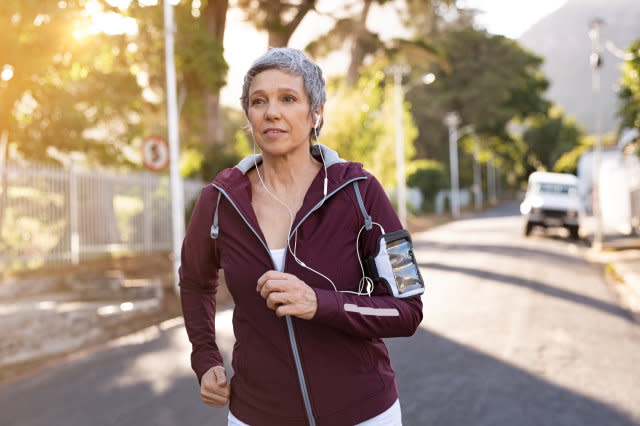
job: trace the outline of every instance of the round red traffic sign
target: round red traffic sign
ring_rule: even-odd
[[[142,141],[142,152],[143,164],[149,169],[155,171],[162,171],[169,165],[169,146],[165,140],[157,136],[151,136]]]

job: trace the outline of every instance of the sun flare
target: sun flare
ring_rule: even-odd
[[[95,0],[89,0],[85,6],[84,15],[88,19],[77,27],[73,32],[74,37],[79,41],[89,36],[101,33],[112,35],[124,34],[133,35],[138,34],[138,26],[136,20],[130,17],[126,17],[116,12],[105,12],[99,2]],[[122,10],[126,9],[132,0],[109,0],[108,3]]]

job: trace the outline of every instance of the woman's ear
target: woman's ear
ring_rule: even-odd
[[[322,119],[323,109],[321,108],[319,109],[317,109],[314,113],[314,128],[318,128],[319,125]]]

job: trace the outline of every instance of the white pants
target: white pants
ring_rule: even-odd
[[[366,421],[359,423],[354,426],[402,426],[401,415],[401,409],[399,401],[397,399],[393,405],[382,413]],[[250,426],[239,420],[229,411],[228,418],[228,426]]]

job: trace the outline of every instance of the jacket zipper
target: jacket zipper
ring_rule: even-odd
[[[299,349],[296,340],[292,318],[288,314],[285,318],[290,343],[298,377],[309,426],[316,426],[315,418],[313,414],[309,392],[304,375],[304,371],[302,367]],[[358,177],[347,181],[330,193],[314,206],[299,222],[288,237],[287,248],[291,237],[305,220],[315,211],[322,206],[325,201],[347,185],[359,180],[365,180],[367,177]],[[261,239],[259,234],[245,217],[229,195],[220,187],[213,183],[212,186],[222,193],[228,200],[270,255],[270,251],[266,243]],[[286,253],[283,266],[283,270],[286,266]]]

